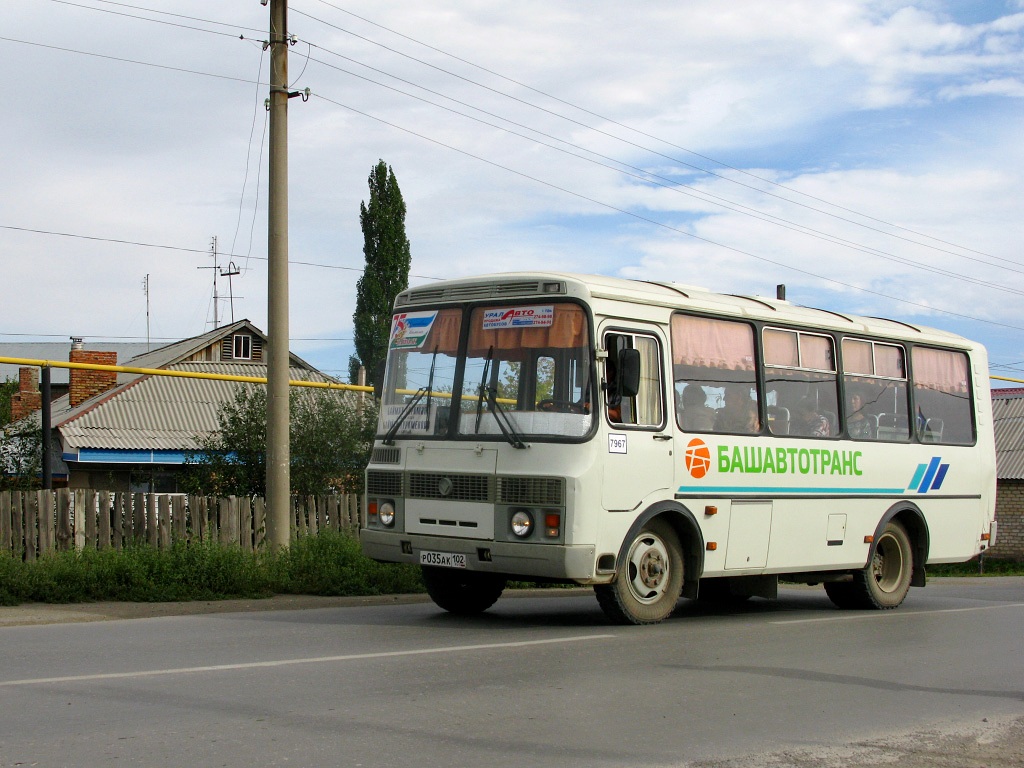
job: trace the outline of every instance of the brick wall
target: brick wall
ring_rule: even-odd
[[[69,375],[69,390],[71,407],[75,407],[93,396],[113,388],[116,384],[117,376],[116,372],[72,369]],[[69,362],[78,363],[109,365],[117,365],[117,352],[88,351],[79,349],[71,349]]]
[[[987,551],[986,555],[991,557],[1024,561],[1024,480],[999,480],[997,484],[996,515],[998,529],[996,546]]]
[[[42,408],[42,397],[39,388],[39,369],[35,367],[20,367],[19,372],[19,390],[11,397],[11,412],[12,420],[16,421]]]

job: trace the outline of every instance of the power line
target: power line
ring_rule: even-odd
[[[106,242],[124,245],[193,253],[208,254],[208,249],[200,249],[150,243],[105,237],[93,236],[0,224],[0,229],[86,240],[100,242]],[[293,260],[289,260],[289,264],[321,268],[363,272],[365,268]],[[447,278],[415,274],[410,274],[411,277],[429,280],[443,280]],[[246,258],[266,261],[269,257],[246,255]],[[220,255],[236,258],[242,258],[241,254],[229,253]]]
[[[318,59],[312,60],[327,67],[473,121],[508,133],[533,143],[647,183],[765,222],[837,245],[942,276],[952,277],[995,290],[1022,295],[1024,291],[947,270],[852,241],[727,199],[648,171],[600,153],[587,149],[487,111],[364,64],[341,54],[334,55],[474,110],[616,164],[613,166],[492,123]],[[990,263],[968,256],[942,251],[955,256],[1019,274],[1024,274],[1024,270]],[[628,168],[638,172],[632,173],[621,169]]]
[[[412,61],[472,85],[612,139],[672,161],[724,181],[741,186],[767,196],[891,237],[924,247],[958,256],[962,255],[882,230],[747,184],[629,140],[458,74],[307,13],[295,9],[295,13]],[[601,119],[684,151],[745,175],[885,225],[990,258],[1022,266],[1016,262],[942,240],[841,206],[731,166],[672,143],[586,109],[445,52],[406,36],[400,35],[417,43],[533,91]],[[324,0],[319,0],[322,4],[345,13],[349,12]],[[357,16],[363,20],[389,31],[394,31]]]
[[[825,282],[912,306],[972,321],[1023,331],[1024,327],[979,318],[930,305],[915,302],[831,278],[709,239],[633,212],[568,189],[450,145],[366,112],[318,94],[312,94],[319,99],[468,157],[594,204],[693,239],[754,259],[806,275]]]
[[[124,12],[95,7],[65,0],[50,0],[55,3],[87,10],[160,24],[168,26],[235,38],[239,36],[233,32],[225,32],[168,21],[140,16]],[[198,22],[228,26],[236,30],[242,30],[258,32],[262,32],[262,30],[207,20],[189,16],[158,11],[152,9],[101,0],[96,1],[112,5],[146,11],[152,13],[157,13]]]
[[[59,46],[12,38],[0,35],[0,40],[29,46],[86,56],[123,63],[128,63],[152,68],[203,76],[217,79],[250,84],[261,84],[256,81],[238,77],[167,65],[86,51]],[[261,85],[268,85],[266,82]]]
[[[996,284],[973,277],[965,276],[960,275],[941,268],[928,265],[903,257],[873,248],[869,246],[865,246],[828,233],[825,233],[802,224],[798,224],[758,210],[755,214],[748,211],[756,211],[756,209],[751,209],[750,207],[731,201],[727,204],[715,201],[725,200],[724,199],[710,193],[694,189],[694,188],[689,185],[676,183],[655,174],[652,174],[636,167],[601,154],[592,152],[590,153],[627,167],[632,168],[646,174],[644,177],[634,176],[648,183],[652,183],[681,194],[689,194],[682,191],[682,187],[689,189],[695,194],[691,196],[700,195],[699,199],[709,202],[715,205],[719,205],[728,209],[744,215],[752,216],[760,220],[775,224],[799,233],[814,237],[823,238],[832,243],[846,247],[851,247],[862,252],[871,253],[885,259],[895,261],[902,264],[944,276],[949,277],[955,277],[980,286],[992,289],[1024,296],[1024,291],[1022,291],[1005,286]],[[508,131],[508,129],[500,126],[495,126],[484,121],[480,121],[476,118],[457,111],[429,101],[415,95],[395,89],[391,87],[356,74],[347,70],[344,70],[322,61],[315,59],[313,60],[330,68],[332,68],[350,75],[367,81],[375,84],[381,87],[389,88],[412,98],[415,98],[438,107],[470,119],[487,124],[500,129]],[[125,59],[87,52],[70,49],[62,48],[35,43],[29,43],[25,41],[14,41],[32,45],[40,45],[43,47],[47,47],[56,48],[63,51],[79,53],[85,55],[98,56],[102,58],[109,58],[119,61],[163,68],[167,68],[194,74],[200,74],[217,77],[227,77],[218,75],[190,70],[171,67],[167,67],[163,65],[154,64],[147,62],[142,62],[137,60]],[[535,132],[553,139],[553,140],[560,141],[583,151],[591,152],[589,150],[585,150],[573,144],[536,130],[524,125],[508,120],[507,119],[479,109],[468,104],[439,93],[435,91],[432,91],[409,81],[397,77],[394,79],[396,79],[435,94],[476,110],[513,124]],[[935,249],[951,255],[980,263],[1014,272],[1020,272],[1020,270],[1016,270],[996,264],[992,264],[967,256],[949,251],[945,251],[941,249]],[[390,77],[395,77],[387,73],[354,60],[349,57],[341,55],[320,46],[315,46],[319,49],[332,54],[361,65]],[[510,131],[513,135],[518,135],[527,140],[533,141],[539,144],[564,153],[565,150],[536,140]],[[604,167],[611,167],[582,156],[572,153],[566,153],[572,156],[576,157],[585,161],[595,163]],[[665,180],[669,184],[660,184],[656,181],[652,181],[650,177],[652,177]],[[342,29],[314,17],[310,16],[314,20],[331,26],[337,29]],[[76,4],[67,2],[67,0],[52,0],[53,2],[57,2],[65,4],[76,5]],[[908,241],[924,247],[934,248],[935,247],[913,241]],[[678,162],[677,158],[672,158],[666,155],[662,156]],[[427,279],[440,279],[426,276],[418,276]],[[999,259],[1011,263],[1017,263],[1007,259]],[[622,173],[624,172],[617,168],[612,168],[617,172]],[[144,20],[152,20],[141,17],[132,17]],[[571,121],[583,126],[588,127],[583,124],[576,121]],[[242,80],[238,78],[227,78],[225,79]],[[884,234],[890,234],[882,232],[879,230],[874,230]],[[523,102],[519,99],[515,100],[528,104],[528,102]],[[618,138],[609,134],[605,134],[614,138]],[[864,226],[854,222],[850,222],[858,225],[859,226]],[[393,50],[384,45],[387,50]],[[731,205],[739,206],[734,208],[729,206]],[[361,36],[355,35],[362,39],[366,39]],[[87,6],[81,6],[79,7],[90,8]],[[0,39],[10,39],[8,38],[4,38],[0,37]],[[251,238],[250,240],[250,251],[251,249]],[[418,59],[413,59],[416,61],[421,61]],[[256,85],[260,85],[258,80]],[[628,173],[625,175],[634,175]],[[819,210],[813,208],[810,210]],[[237,226],[236,228],[236,237],[237,235]],[[95,10],[103,10],[101,9],[92,9]],[[447,72],[446,70],[442,70],[440,71]],[[242,81],[245,82],[253,82],[251,81]],[[124,4],[116,4],[120,6]],[[348,30],[340,30],[344,32]],[[468,80],[466,82],[474,82]],[[646,150],[650,152],[654,150]],[[762,190],[754,190],[759,192]],[[903,240],[907,238],[899,238]],[[248,255],[247,255],[247,262],[249,257]],[[779,198],[784,200],[786,198]],[[604,133],[602,131],[597,132]],[[635,146],[641,146],[633,144]],[[253,224],[255,224],[255,218]],[[846,221],[850,220],[842,219]]]
[[[889,222],[837,204],[820,197],[809,194],[767,178],[754,174],[643,131],[544,91],[431,45],[366,18],[325,0],[318,0],[321,4],[433,51],[487,73],[601,120],[615,125],[642,136],[653,139],[725,168],[757,180],[862,217],[915,235],[1001,261],[1013,264],[1019,264],[1011,260],[994,256]],[[695,170],[734,183],[739,183],[704,168],[686,163],[680,159],[671,157],[613,135],[560,114],[523,100],[439,67],[368,38],[301,11],[293,9],[293,12],[406,58],[468,83],[571,122],[580,126],[680,163]],[[94,0],[103,4],[215,25],[224,26],[262,33],[264,30],[215,21],[182,14],[177,14],[111,0]],[[168,22],[116,11],[112,11],[63,0],[50,0],[60,4],[133,18],[139,20],[165,24],[201,31],[225,35],[230,34]],[[942,249],[936,249],[948,254],[997,267],[1001,265],[991,264]],[[906,238],[898,238],[924,247],[935,248]],[[899,236],[869,227],[880,234],[895,237]],[[747,187],[757,192],[777,197],[768,192],[752,187]],[[811,207],[810,210],[832,216],[833,214]],[[801,204],[780,196],[778,199],[797,205]],[[859,223],[836,217],[859,226],[865,226]],[[334,53],[328,49],[316,46],[329,53]],[[772,215],[759,212],[766,216]],[[614,162],[620,162],[610,158]]]
[[[911,302],[884,294],[850,285],[836,280],[803,270],[776,262],[766,258],[757,256],[735,248],[701,238],[691,233],[687,233],[682,230],[668,226],[656,221],[625,210],[616,208],[605,204],[581,194],[559,187],[555,187],[555,188],[567,193],[590,201],[596,204],[605,206],[621,212],[652,223],[669,228],[695,238],[704,240],[717,246],[738,252],[748,256],[791,269],[825,281],[830,282],[870,293],[905,303],[911,304],[917,306],[921,306],[929,309],[933,309],[935,308],[925,305],[915,304]],[[156,64],[129,59],[122,58],[71,49],[63,48],[56,46],[52,46],[20,40],[16,40],[11,38],[0,37],[0,40],[7,40],[13,42],[17,42],[29,45],[36,45],[45,48],[54,49],[69,52],[78,53],[84,55],[94,56],[107,59],[128,63],[140,64],[145,66],[149,66],[194,74],[198,74],[243,82],[254,82],[247,80],[204,72]],[[469,153],[464,153],[479,160],[490,163],[496,167],[518,174],[542,183],[547,183],[534,178],[508,168],[497,163],[476,156]],[[329,268],[348,269],[358,272],[357,268],[339,266],[337,265],[326,265],[307,262],[293,262],[297,264]],[[376,120],[380,119],[373,116],[342,104],[333,101],[329,99],[324,99],[344,108],[352,110]],[[978,319],[968,316],[941,310],[950,314],[970,319]],[[426,279],[431,279],[433,280],[442,279],[431,276],[413,275],[416,277],[420,277]],[[406,130],[395,124],[382,121],[401,130]],[[414,132],[409,132],[431,141],[433,140]],[[996,287],[982,281],[978,283],[990,287]],[[442,144],[442,146],[445,146],[451,149],[455,149],[457,148]],[[953,276],[952,273],[946,273],[946,276]],[[978,320],[981,322],[993,322],[991,321]],[[62,233],[47,233],[50,234],[64,234]],[[179,249],[182,250],[195,250],[193,249]],[[993,323],[997,325],[1004,325],[999,323]],[[1007,327],[1016,327],[1014,326],[1004,326]],[[152,246],[156,248],[161,246]],[[463,150],[455,150],[461,152]],[[252,257],[256,259],[260,257]],[[959,278],[962,276],[955,276]]]

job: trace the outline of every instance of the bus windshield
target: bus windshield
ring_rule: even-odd
[[[401,313],[394,315],[378,433],[384,437],[421,436],[478,436],[507,441],[521,448],[523,438],[580,438],[590,433],[593,421],[590,335],[586,312],[570,302],[508,306],[478,306],[464,316],[461,309],[448,309]],[[461,379],[456,379],[460,355],[464,360]],[[464,333],[463,321],[470,325]]]

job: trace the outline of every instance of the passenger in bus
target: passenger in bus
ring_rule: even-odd
[[[724,407],[717,412],[713,431],[729,433],[752,434],[758,432],[760,427],[756,405],[749,395],[750,387],[746,385],[732,383],[725,386]]]
[[[876,437],[874,424],[865,414],[863,397],[858,391],[853,391],[848,394],[847,403],[847,431],[851,438],[858,439],[872,439]]]
[[[689,431],[710,431],[714,428],[715,416],[715,411],[706,405],[706,393],[700,385],[695,383],[689,383],[682,393],[682,429]]]
[[[817,407],[813,397],[807,396],[799,401],[793,411],[790,426],[790,434],[794,435],[814,437],[830,437],[831,429],[828,419],[817,411]]]

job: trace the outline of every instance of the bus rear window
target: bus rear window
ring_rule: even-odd
[[[914,389],[915,427],[919,440],[928,443],[953,444],[971,444],[974,440],[971,398],[968,381],[968,360],[964,353],[948,350],[915,347],[911,354]]]

